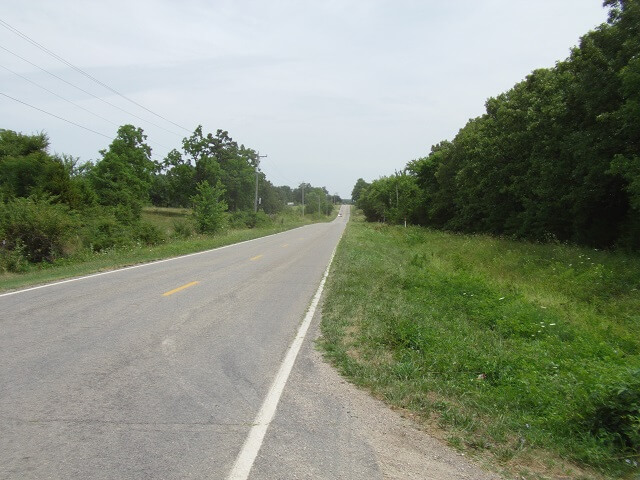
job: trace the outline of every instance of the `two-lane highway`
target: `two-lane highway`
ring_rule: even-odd
[[[220,249],[17,292],[0,295],[0,478],[205,478],[224,479],[228,475],[310,303],[348,219],[348,207],[342,207],[343,216],[330,223],[313,225]]]

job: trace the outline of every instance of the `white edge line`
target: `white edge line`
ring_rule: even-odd
[[[260,237],[202,251],[161,260],[157,260],[127,267],[107,271],[73,278],[23,289],[13,291],[0,294],[0,298],[3,297],[13,295],[64,284],[101,276],[144,267],[177,260],[193,256],[200,255],[235,246],[256,241],[278,235],[280,235],[315,224],[309,224],[280,232]]]
[[[316,310],[337,249],[337,245],[330,258],[329,263],[305,317],[299,329],[295,338],[291,344],[265,399],[256,417],[240,452],[237,457],[227,480],[247,480],[254,462],[260,449],[269,426],[275,414],[281,396],[289,376]]]

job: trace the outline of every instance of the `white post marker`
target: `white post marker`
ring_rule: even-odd
[[[334,249],[320,284],[295,338],[291,344],[265,399],[257,415],[241,450],[228,477],[228,480],[247,480],[252,467],[263,442],[267,430],[275,414],[282,393],[314,315],[322,293],[336,250]]]

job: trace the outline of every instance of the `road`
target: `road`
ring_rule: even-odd
[[[35,289],[0,296],[0,478],[203,478],[226,479],[320,282],[348,218],[348,207],[342,207],[344,215],[329,223],[311,225],[272,236],[216,250]]]

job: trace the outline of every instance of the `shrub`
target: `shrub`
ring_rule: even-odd
[[[230,227],[234,229],[240,229],[250,227],[249,212],[245,211],[235,211],[229,215],[228,222]]]
[[[8,250],[4,245],[0,245],[0,272],[7,271],[17,273],[26,271],[29,263],[24,254],[24,247],[19,240],[17,244],[12,250]]]
[[[232,212],[229,219],[229,223],[232,228],[252,228],[270,226],[273,222],[271,217],[262,211],[256,212],[242,211]]]
[[[251,213],[251,218],[253,225],[251,226],[252,228],[259,227],[265,227],[270,225],[273,223],[271,217],[264,212],[260,211],[256,213]]]
[[[165,240],[165,236],[161,230],[157,226],[153,224],[148,222],[143,221],[135,225],[133,234],[136,239],[142,242],[147,245],[155,245],[161,243]]]
[[[63,253],[66,244],[78,226],[78,220],[66,205],[53,203],[52,198],[31,196],[24,198],[16,198],[4,203],[0,203],[0,231],[4,232],[4,248],[10,251],[17,251],[31,262],[52,261]]]
[[[187,238],[193,235],[194,231],[192,223],[188,221],[182,220],[175,220],[173,226],[174,236],[180,238]]]
[[[111,213],[102,209],[97,209],[92,212],[94,215],[87,215],[88,221],[84,226],[82,234],[84,245],[93,251],[97,252],[112,248],[126,245],[131,243],[131,239],[129,229],[117,221],[116,217]]]
[[[225,191],[220,181],[213,188],[206,180],[199,183],[196,188],[197,194],[191,197],[193,204],[193,215],[196,225],[197,230],[201,233],[215,233],[224,228],[226,221],[226,216],[227,204],[223,199]]]

